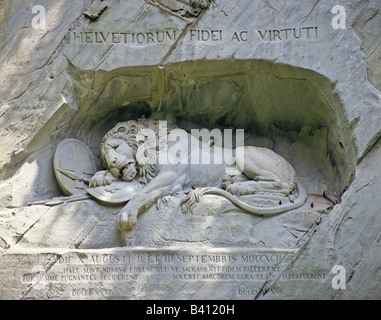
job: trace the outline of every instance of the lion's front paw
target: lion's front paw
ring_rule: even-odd
[[[118,179],[111,174],[111,172],[107,170],[97,172],[90,180],[89,183],[89,187],[92,187],[105,186],[110,184],[114,181]]]
[[[242,184],[240,183],[234,183],[229,185],[228,185],[226,189],[226,191],[234,195],[240,196],[242,192]]]
[[[233,180],[231,176],[229,175],[225,175],[222,179],[222,183],[221,185],[222,189],[227,190],[228,186],[232,184],[233,182]]]
[[[119,230],[124,231],[132,229],[137,225],[138,210],[136,209],[129,209],[125,208],[121,210],[122,211],[118,214],[117,221],[117,226]]]

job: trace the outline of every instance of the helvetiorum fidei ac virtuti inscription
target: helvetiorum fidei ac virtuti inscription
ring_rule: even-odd
[[[381,174],[379,169],[381,121],[379,89],[379,4],[374,0],[354,3],[344,0],[336,6],[310,0],[297,3],[243,0],[235,1],[100,1],[42,1],[38,6],[17,0],[6,4],[0,18],[5,31],[0,56],[0,284],[0,299],[335,299],[380,298],[379,210],[377,203]]]

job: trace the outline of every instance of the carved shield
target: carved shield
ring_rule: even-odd
[[[65,195],[69,195],[86,193],[88,180],[95,174],[96,169],[93,155],[88,147],[80,141],[75,139],[66,139],[58,144],[54,156],[53,163],[55,175],[60,186]]]
[[[110,204],[120,204],[128,202],[132,197],[136,194],[139,187],[137,182],[127,182],[119,180],[113,182],[107,186],[103,186],[92,188],[87,189],[88,193],[95,198],[103,202]]]

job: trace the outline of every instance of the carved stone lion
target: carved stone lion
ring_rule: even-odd
[[[250,213],[264,216],[277,214],[298,208],[304,204],[307,196],[305,190],[297,181],[297,177],[294,169],[284,158],[269,149],[250,146],[239,147],[234,150],[208,145],[206,156],[215,160],[210,163],[195,163],[189,160],[200,152],[199,140],[194,144],[194,137],[184,131],[173,126],[160,127],[160,121],[149,119],[141,119],[119,123],[104,136],[101,145],[101,158],[104,166],[108,170],[97,172],[90,181],[89,186],[94,187],[108,185],[119,179],[126,181],[138,180],[143,187],[127,204],[120,212],[117,221],[118,229],[123,230],[132,229],[137,223],[138,216],[161,198],[180,192],[187,195],[182,201],[182,208],[184,212],[189,212],[204,194],[211,194],[223,196],[240,208]],[[279,201],[279,205],[268,207],[254,207],[244,202],[239,196],[247,195],[265,192],[269,197],[276,195],[284,197],[287,201]],[[164,154],[164,161],[160,157]],[[172,156],[166,157],[172,152]]]

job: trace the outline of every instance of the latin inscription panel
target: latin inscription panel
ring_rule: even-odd
[[[118,248],[86,251],[69,251],[60,253],[36,252],[11,253],[4,255],[0,267],[1,272],[14,277],[13,292],[14,298],[53,299],[211,299],[252,299],[258,294],[265,283],[277,279],[285,280],[322,281],[327,277],[324,273],[313,271],[297,274],[288,274],[284,269],[294,256],[294,251],[278,250],[210,249],[159,249]],[[281,287],[273,287],[266,297],[275,298],[283,293]],[[2,290],[10,290],[3,285],[0,289],[0,297]],[[9,266],[7,271],[2,266]]]

